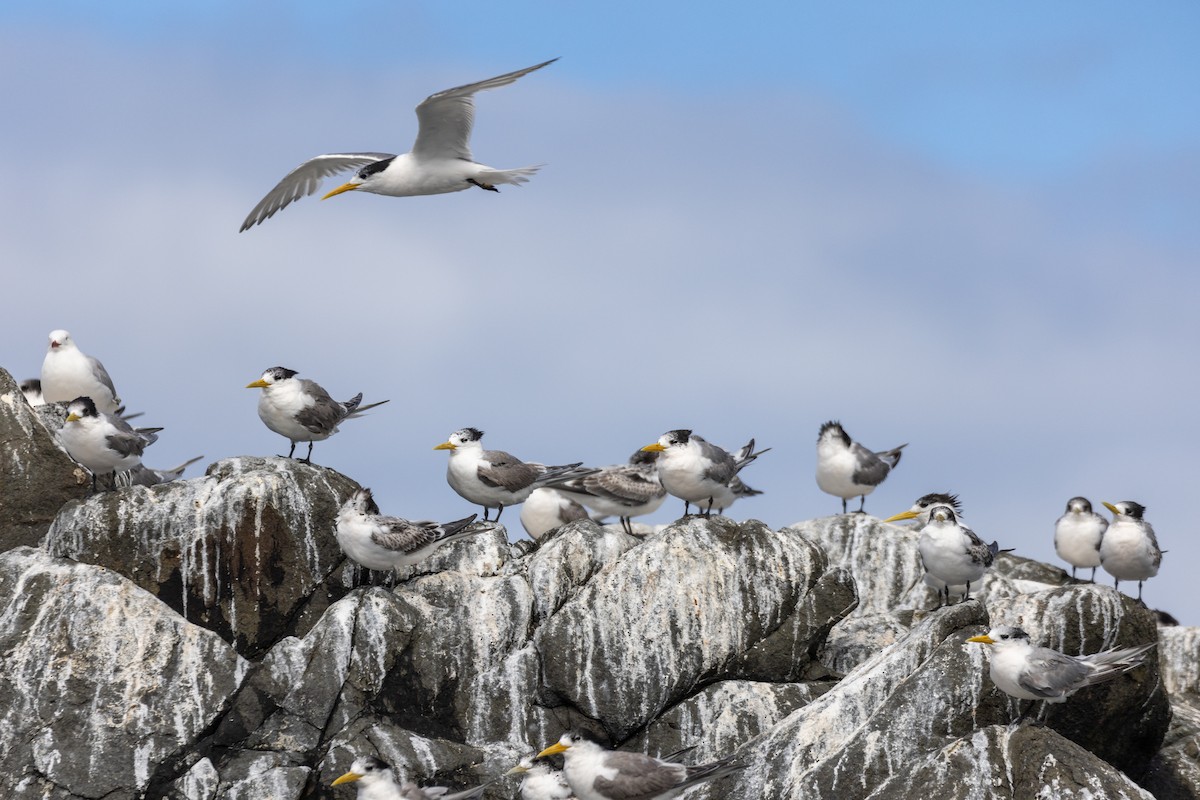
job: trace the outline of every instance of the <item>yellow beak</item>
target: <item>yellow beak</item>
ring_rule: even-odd
[[[342,193],[356,190],[359,188],[359,184],[347,183],[331,191],[322,197],[322,200],[335,196]]]
[[[1101,502],[1108,510],[1114,514],[1118,514],[1120,513],[1117,508],[1113,505],[1107,502]]]
[[[561,743],[557,743],[546,748],[538,754],[535,758],[539,758],[564,752],[569,748]]]
[[[82,418],[74,413],[70,413],[66,418],[65,422],[73,422],[78,421]]]
[[[261,379],[259,379],[247,385],[245,388],[264,388],[271,385]]]
[[[985,634],[973,637],[972,637],[967,640],[969,642],[973,642],[987,644],[993,644],[996,642]]]
[[[660,452],[665,451],[665,447],[658,442],[642,447],[640,451],[653,452]]]
[[[332,782],[331,786],[335,786],[355,782],[361,779],[363,775],[351,771],[344,774]]]
[[[885,523],[890,522],[907,520],[916,518],[919,514],[911,510],[909,510],[895,515],[884,520]]]
[[[452,451],[456,449],[456,445],[448,441],[435,446],[433,449],[438,450],[452,450]]]

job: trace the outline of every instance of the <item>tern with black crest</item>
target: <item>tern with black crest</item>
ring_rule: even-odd
[[[842,498],[843,514],[847,512],[847,501],[856,496],[860,497],[860,514],[864,511],[866,495],[871,493],[881,484],[900,461],[902,449],[908,445],[904,444],[887,451],[874,452],[851,439],[838,421],[830,421],[821,426],[817,443],[817,461],[816,478],[819,488],[826,493]]]
[[[459,792],[451,793],[444,787],[421,787],[409,781],[399,783],[390,765],[373,756],[364,756],[356,759],[351,765],[350,770],[333,781],[330,786],[356,784],[358,800],[476,800],[483,795],[486,785]]]
[[[1138,580],[1138,602],[1142,601],[1142,589],[1144,581],[1157,575],[1161,563],[1163,552],[1159,547],[1153,527],[1144,519],[1145,506],[1133,501],[1123,501],[1115,504],[1103,503],[1113,515],[1113,520],[1106,530],[1100,544],[1099,557],[1103,569],[1114,577],[1114,586],[1118,589],[1121,580]]]
[[[972,530],[961,522],[951,505],[934,505],[929,510],[929,521],[921,528],[918,546],[923,565],[928,573],[946,586],[943,595],[945,602],[949,602],[950,587],[964,585],[963,600],[970,599],[970,585],[980,581],[1000,551],[996,542],[987,544]]]
[[[416,106],[419,128],[411,152],[402,155],[374,152],[328,153],[307,160],[287,175],[251,210],[239,230],[244,231],[265,221],[294,201],[317,192],[325,178],[354,169],[356,173],[349,181],[327,193],[322,199],[355,190],[387,196],[415,196],[457,192],[473,187],[498,192],[497,185],[519,185],[525,183],[540,167],[534,166],[511,169],[497,169],[475,162],[469,145],[474,121],[474,94],[509,85],[524,76],[557,61],[553,59],[527,68],[433,94]]]
[[[672,495],[685,501],[685,516],[693,503],[702,508],[704,516],[709,516],[718,498],[724,498],[730,483],[738,472],[767,450],[753,452],[753,439],[748,452],[744,447],[737,457],[686,429],[677,429],[663,434],[656,442],[642,447],[643,451],[660,453],[657,461],[659,478],[664,489]]]
[[[90,397],[81,396],[68,403],[66,421],[58,433],[59,440],[72,458],[93,473],[92,482],[94,491],[97,487],[97,475],[111,475],[113,488],[116,489],[116,473],[134,468],[139,464],[145,448],[157,440],[157,434],[162,428],[133,429],[128,423],[118,417],[100,412]]]

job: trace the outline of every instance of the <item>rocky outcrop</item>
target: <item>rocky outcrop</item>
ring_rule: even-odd
[[[29,406],[18,386],[9,373],[0,368],[0,455],[0,552],[24,545],[37,546],[64,502],[90,495],[90,474],[72,460],[57,443],[52,429],[47,428],[40,414]]]
[[[687,517],[643,539],[584,520],[553,531],[540,544],[509,542],[503,526],[446,546],[389,582],[345,562],[331,530],[338,506],[358,484],[330,470],[284,459],[237,458],[216,462],[203,477],[152,488],[136,487],[63,503],[40,548],[0,552],[0,796],[20,798],[185,798],[191,800],[347,798],[353,792],[328,786],[359,755],[374,754],[417,783],[464,787],[486,782],[570,728],[583,728],[614,745],[657,754],[691,748],[685,757],[700,762],[736,753],[746,769],[689,793],[688,798],[955,798],[1196,796],[1200,785],[1198,635],[1194,629],[1156,629],[1150,612],[1107,587],[1071,582],[1060,569],[1004,555],[971,601],[942,608],[921,581],[915,533],[860,515],[833,516],[774,531],[757,522]],[[1160,652],[1146,665],[1048,709],[1044,727],[1009,725],[1019,708],[989,681],[987,647],[965,641],[996,622],[1019,623],[1040,642],[1074,653],[1161,640]],[[490,783],[487,798],[513,798],[513,782]]]

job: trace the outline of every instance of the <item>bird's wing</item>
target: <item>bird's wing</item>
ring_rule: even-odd
[[[331,433],[338,424],[345,418],[347,413],[344,405],[332,399],[328,393],[321,386],[310,380],[300,379],[304,393],[315,401],[307,406],[295,415],[296,421],[310,431],[314,433],[325,434]]]
[[[154,432],[143,433],[132,429],[125,425],[126,430],[122,430],[119,426],[116,432],[109,434],[106,438],[106,442],[109,448],[125,457],[133,455],[142,455],[146,446],[156,441],[157,437]]]
[[[850,449],[855,458],[856,468],[852,478],[853,482],[859,485],[870,486],[876,486],[884,481],[891,467],[877,455],[855,441]]]
[[[1034,648],[1029,657],[1027,667],[1018,677],[1018,684],[1026,690],[1043,698],[1060,698],[1083,685],[1089,673],[1089,668],[1078,660],[1048,648]]]
[[[585,490],[594,495],[630,505],[641,505],[664,495],[665,491],[654,473],[635,466],[619,466],[601,471],[583,478],[582,483]]]
[[[989,566],[993,563],[996,552],[987,544],[970,528],[960,523],[961,529],[968,542],[966,552],[974,563],[981,564]]]
[[[335,153],[320,155],[306,161],[287,174],[252,210],[243,222],[239,232],[261,223],[293,202],[316,192],[325,178],[352,169],[383,160],[393,158],[394,154],[380,153]]]
[[[705,470],[704,477],[725,485],[736,475],[738,468],[732,456],[721,448],[697,437],[692,437],[699,440],[700,454],[711,463]]]
[[[491,487],[499,487],[511,492],[517,492],[530,486],[542,472],[537,467],[526,463],[506,452],[487,450],[482,453],[483,459],[490,463],[486,466],[482,465],[478,468],[477,475],[484,484]]]
[[[418,524],[400,518],[383,516],[376,519],[379,528],[371,532],[371,541],[384,549],[402,553],[412,553],[435,541],[438,533],[436,523]]]
[[[429,96],[416,107],[419,124],[418,134],[412,149],[412,155],[417,158],[453,158],[473,160],[469,144],[474,118],[473,95],[477,92],[501,87],[512,83],[521,77],[550,64],[557,58],[537,65],[474,83],[442,91]]]
[[[119,399],[112,380],[102,363],[94,357],[88,356],[87,359],[90,365],[91,371],[94,378],[103,385],[109,389],[117,403],[119,404]]]
[[[620,751],[611,751],[605,755],[604,766],[609,769],[615,769],[618,773],[611,779],[597,775],[593,783],[593,789],[611,800],[639,800],[657,797],[674,788],[685,780],[687,771],[683,765],[665,763],[643,754]]]

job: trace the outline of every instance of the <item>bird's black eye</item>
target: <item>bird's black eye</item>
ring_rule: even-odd
[[[1001,634],[1000,638],[1004,640],[1005,640],[1009,639],[1009,635],[1007,634]]]

